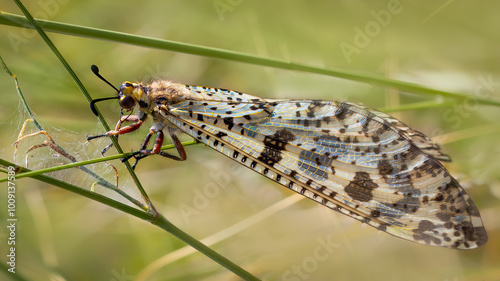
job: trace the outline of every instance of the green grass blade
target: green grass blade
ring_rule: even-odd
[[[160,215],[154,223],[154,224],[170,233],[186,243],[200,252],[208,256],[213,260],[222,265],[240,277],[244,280],[260,280],[245,270],[235,264],[223,256],[206,246],[198,240],[188,235],[174,225],[162,216]]]
[[[251,274],[229,260],[208,247],[199,241],[183,231],[174,225],[161,215],[156,216],[148,212],[142,211],[112,199],[57,179],[44,175],[37,174],[39,175],[32,175],[31,178],[47,183],[99,202],[115,209],[117,209],[141,219],[149,221],[183,241],[211,259],[231,271],[245,280],[260,280]],[[17,173],[23,173],[26,169],[15,164],[0,158],[0,165],[5,167],[12,166],[16,169],[16,180],[17,178]],[[0,172],[7,173],[6,169],[0,168]]]
[[[435,107],[445,107],[454,104],[451,100],[447,102],[442,100],[432,100],[430,101],[418,102],[400,105],[398,106],[383,108],[378,108],[378,110],[388,113],[391,112],[405,111],[409,110],[424,109]]]
[[[5,63],[2,57],[0,55],[0,63],[6,72],[14,79],[16,87],[17,92],[23,106],[32,121],[39,131],[45,131],[43,128],[34,116],[31,109],[26,101],[19,85],[18,80],[16,75],[12,73]],[[115,186],[107,181],[106,180],[85,167],[79,166],[79,167],[80,169],[94,178],[99,182],[97,183],[104,187],[112,189],[116,191],[119,191]],[[65,150],[61,147],[55,143],[54,143],[61,151],[65,152]],[[2,181],[0,178],[0,182]]]
[[[28,177],[32,177],[36,175],[40,175],[53,172],[60,171],[67,169],[88,165],[120,159],[133,155],[133,151],[128,153],[119,154],[98,158],[66,164],[43,169],[23,172],[16,175],[16,179]],[[182,145],[187,146],[197,144],[197,141],[191,141],[187,142],[183,142]],[[165,150],[174,148],[173,144],[162,146],[162,150]],[[0,178],[0,182],[4,182],[8,181],[8,177],[3,177],[5,178]]]
[[[12,73],[5,63],[2,57],[0,55],[0,63],[5,71],[8,72],[6,73],[12,77],[13,77],[16,87],[17,92],[20,99],[24,108],[25,109],[35,125],[41,132],[43,129],[36,119],[35,119],[33,114],[25,99],[18,82],[17,76]]]
[[[500,106],[500,101],[497,101],[470,96],[462,93],[456,93],[429,88],[417,84],[400,81],[378,76],[343,70],[321,68],[295,62],[274,59],[238,52],[173,41],[142,36],[107,30],[57,22],[37,19],[37,20],[47,31],[71,35],[111,41],[146,47],[154,48],[196,55],[222,59],[281,69],[313,73],[347,79],[376,85],[396,88],[402,91],[421,94],[437,95],[450,98],[459,99],[472,99],[482,104]],[[0,12],[0,24],[22,27],[26,27],[27,20],[24,17],[4,12]]]
[[[27,9],[23,5],[20,0],[14,0],[25,16],[31,26],[36,30],[58,59],[63,65],[75,83],[78,87],[89,103],[92,99],[83,84],[59,51],[41,27],[37,23]],[[149,208],[151,203],[147,194],[139,180],[128,161],[124,162],[124,163],[135,184],[140,192],[142,197],[147,201]],[[115,137],[110,137],[113,143],[118,152],[118,153],[122,154],[123,152]],[[105,120],[99,112],[99,121],[104,125],[105,130],[109,131],[110,129]]]
[[[108,197],[103,196],[94,192],[90,191],[69,183],[44,175],[33,175],[32,178],[58,187],[63,189],[77,194],[88,198],[124,212],[139,218],[149,221],[153,221],[154,217],[153,215],[130,206],[114,200]],[[0,165],[6,167],[11,166],[15,168],[17,172],[15,173],[21,173],[26,170],[26,169],[16,164],[6,160],[0,158]],[[0,169],[0,171],[5,173],[8,171],[4,169]]]
[[[156,212],[146,193],[132,169],[128,161],[125,163],[138,188],[146,201],[151,208],[150,212],[144,212],[90,191],[78,187],[62,181],[43,175],[31,175],[32,178],[54,185],[92,199],[135,216],[149,221],[170,233],[188,244],[245,280],[259,280],[248,272],[221,255],[206,246],[202,243],[181,230],[171,223],[165,218]],[[19,0],[14,0],[18,6],[23,12],[31,24],[37,31],[67,70],[70,75],[90,103],[91,98],[87,91],[74,72],[56,47],[42,29],[37,24],[31,15]],[[14,166],[22,171],[22,168],[0,158],[0,165],[9,166]],[[115,145],[120,154],[123,153],[115,139]]]

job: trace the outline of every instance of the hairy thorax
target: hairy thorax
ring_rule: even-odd
[[[166,105],[170,105],[194,98],[194,96],[186,87],[186,85],[166,80],[156,80],[148,84],[148,91],[151,103],[151,106]]]

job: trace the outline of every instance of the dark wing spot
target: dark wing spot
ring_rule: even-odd
[[[368,173],[364,172],[356,172],[356,173],[352,181],[346,186],[344,190],[350,197],[354,199],[362,202],[366,202],[370,201],[373,197],[372,191],[378,187],[378,185],[372,181]]]
[[[276,150],[284,150],[286,145],[286,144],[295,139],[295,137],[292,132],[286,129],[282,129],[277,131],[276,130],[275,134],[268,136],[267,135],[264,139],[264,143],[267,147],[272,148]]]
[[[231,130],[234,125],[234,118],[232,117],[225,117],[223,120],[224,122],[227,126],[228,130]]]
[[[372,210],[370,215],[372,216],[370,217],[380,217],[381,213],[381,212],[377,210]]]
[[[421,240],[425,242],[427,244],[431,244],[431,242],[438,245],[442,243],[441,239],[438,238],[425,233],[426,232],[432,232],[436,227],[431,221],[427,220],[422,220],[419,224],[418,228],[413,230],[414,233],[413,238],[416,240]]]
[[[316,117],[315,116],[315,112],[316,108],[318,108],[322,106],[321,103],[317,102],[318,101],[313,101],[307,108],[306,113],[307,117],[312,118]]]
[[[220,132],[219,130],[219,132],[215,134],[215,137],[219,138],[219,139],[225,136],[227,136],[227,134],[223,132]]]
[[[390,165],[389,161],[385,160],[380,160],[378,164],[377,163],[377,167],[379,170],[380,174],[384,177],[385,177],[394,173],[394,168]]]
[[[278,163],[282,159],[280,150],[274,149],[276,148],[268,147],[266,146],[258,157],[258,160],[270,166],[272,166],[276,163]]]
[[[347,105],[344,103],[339,103],[339,107],[338,108],[334,114],[335,116],[338,120],[342,120],[346,118],[348,113],[348,105]]]

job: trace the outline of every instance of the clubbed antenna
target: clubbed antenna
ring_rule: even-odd
[[[95,106],[96,103],[101,101],[113,99],[119,99],[119,96],[114,96],[116,97],[111,97],[105,98],[95,99],[90,102],[90,107],[92,112],[97,116],[99,115]],[[91,71],[98,77],[114,89],[119,93],[119,90],[103,77],[99,74],[99,69],[96,65],[92,65],[91,67]]]
[[[91,65],[91,71],[98,77],[103,81],[106,83],[118,92],[119,92],[119,90],[103,77],[99,74],[99,68],[95,65]]]

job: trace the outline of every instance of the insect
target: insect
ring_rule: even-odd
[[[479,212],[470,197],[439,161],[450,161],[449,157],[443,154],[438,146],[422,133],[383,113],[367,107],[347,102],[312,100],[264,99],[232,90],[184,85],[165,80],[156,80],[147,84],[124,82],[117,91],[117,97],[92,100],[91,107],[96,116],[95,102],[118,98],[122,111],[129,112],[118,121],[116,129],[87,139],[108,136],[118,136],[138,129],[150,115],[154,121],[140,149],[134,155],[136,161],[149,155],[156,154],[179,161],[186,160],[186,154],[176,134],[182,132],[258,173],[316,202],[392,235],[408,240],[429,245],[461,249],[473,249],[486,243],[487,237]],[[179,153],[175,155],[160,151],[165,131]],[[153,134],[157,137],[152,149],[146,149]],[[98,72],[98,67],[92,66],[93,72],[112,87]],[[122,122],[134,122],[122,128]],[[131,115],[135,108],[137,114]]]

